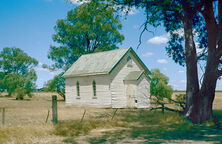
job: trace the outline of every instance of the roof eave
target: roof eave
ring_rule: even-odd
[[[109,75],[111,73],[120,62],[129,51],[133,52],[132,53],[136,58],[142,66],[147,74],[147,75],[151,74],[150,75],[152,74],[148,68],[146,66],[141,60],[132,48],[133,47],[129,47],[129,48],[121,58],[112,68],[109,72]],[[149,78],[151,77],[149,76],[148,76]]]
[[[103,75],[107,75],[110,73],[105,72],[107,73],[90,73],[75,75],[63,75],[64,78],[68,78],[81,77],[94,76]]]
[[[119,60],[112,68],[108,73],[109,75],[111,73],[120,62],[128,52],[128,50],[129,52],[131,48],[132,49],[130,46],[129,48],[125,53]]]

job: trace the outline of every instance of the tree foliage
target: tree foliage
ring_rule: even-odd
[[[164,99],[170,100],[173,93],[173,90],[171,86],[169,84],[168,86],[169,79],[168,77],[161,73],[159,69],[153,69],[152,71],[151,69],[152,77],[150,85],[150,90],[151,96],[154,96],[155,97],[157,101],[162,102],[160,101],[164,101]]]
[[[65,80],[63,76],[62,78],[63,73],[62,73],[58,75],[57,75],[51,80],[50,80],[46,83],[44,85],[43,91],[57,92],[65,101]]]
[[[37,76],[35,72],[34,67],[37,66],[38,62],[37,60],[29,56],[20,49],[18,48],[10,48],[6,47],[8,48],[3,48],[3,49],[0,53],[0,90],[3,91],[7,91],[9,96],[16,95],[16,99],[23,99],[24,96],[27,95],[31,97],[31,93],[35,88],[35,83],[37,79]]]
[[[173,90],[171,86],[169,84],[168,86],[169,78],[162,73],[161,73],[159,69],[153,69],[152,71],[151,69],[152,77],[150,84],[150,89],[151,97],[155,105],[160,106],[152,109],[162,109],[163,114],[165,109],[173,111],[177,111],[172,109],[170,109],[164,105],[172,102],[172,98]]]
[[[54,28],[56,32],[53,36],[53,41],[59,44],[59,46],[51,46],[49,51],[48,58],[56,62],[51,67],[44,65],[45,69],[47,67],[52,70],[57,69],[61,69],[64,71],[68,69],[80,56],[84,54],[115,49],[118,49],[117,44],[119,44],[124,40],[124,36],[120,34],[118,30],[122,28],[119,18],[119,16],[115,14],[115,9],[111,7],[107,4],[100,1],[93,0],[90,2],[85,3],[71,10],[67,14],[67,18],[59,20]],[[53,91],[57,92],[65,99],[64,89],[65,85],[65,81],[61,73],[45,84],[45,89],[49,91]]]
[[[109,50],[116,49],[118,44],[122,42],[124,38],[124,36],[120,34],[118,30],[122,29],[118,15],[115,14],[115,9],[104,3],[94,0],[87,3],[83,3],[83,4],[71,10],[67,13],[67,18],[59,20],[54,28],[56,32],[53,36],[53,41],[59,44],[59,46],[50,46],[50,50],[48,56],[48,58],[54,61],[55,63],[53,66],[56,68],[60,68],[64,70],[68,68],[83,54],[91,53],[97,51],[104,51]]]
[[[161,25],[165,27],[166,32],[170,33],[170,39],[166,48],[167,53],[175,62],[186,66],[187,81],[186,92],[186,107],[184,111],[184,116],[191,120],[194,123],[201,123],[212,118],[214,119],[212,108],[215,95],[215,91],[217,79],[222,75],[221,63],[222,51],[222,0],[182,0],[144,0],[140,1],[134,0],[112,0],[116,3],[124,6],[134,6],[144,8],[146,16],[146,20],[144,24],[144,28],[142,32],[148,30],[148,26],[151,25],[157,27]],[[204,73],[202,83],[199,83],[197,65],[199,60],[204,60],[200,63],[204,63]],[[197,49],[202,49],[202,52],[197,52]],[[178,33],[181,29],[184,33]]]

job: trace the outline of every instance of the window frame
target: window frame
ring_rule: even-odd
[[[76,83],[76,90],[77,98],[81,97],[80,96],[80,84],[78,80]]]
[[[93,98],[96,98],[97,97],[96,88],[96,81],[94,79],[92,83],[93,94]]]

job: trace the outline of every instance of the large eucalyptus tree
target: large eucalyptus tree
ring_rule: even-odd
[[[151,25],[157,27],[161,25],[165,27],[166,32],[170,33],[170,39],[166,48],[167,53],[175,62],[186,66],[187,81],[186,90],[186,107],[184,113],[184,115],[194,123],[201,123],[212,118],[214,118],[212,110],[213,103],[215,95],[216,82],[222,74],[222,70],[220,64],[222,53],[222,0],[138,0],[114,0],[115,4],[120,4],[123,6],[136,6],[144,9],[146,14],[146,20],[144,24],[144,30],[146,30],[148,25]],[[205,64],[203,78],[201,84],[199,84],[198,73],[198,62],[200,61]],[[185,32],[181,35],[177,32],[182,29]],[[197,48],[202,49],[201,53],[197,53]],[[200,43],[197,45],[194,43]]]

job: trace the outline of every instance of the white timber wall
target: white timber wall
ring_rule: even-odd
[[[142,71],[143,69],[140,65],[136,59],[131,53],[132,52],[128,52],[119,63],[113,70],[110,75],[111,85],[110,84],[111,89],[112,105],[113,108],[122,108],[127,106],[127,101],[125,92],[125,88],[123,80],[130,72],[135,71]],[[128,67],[127,64],[127,57],[130,56],[132,60],[132,67]]]
[[[148,108],[150,105],[150,80],[143,74],[138,81],[136,94],[137,104],[137,108]]]
[[[110,85],[110,80],[108,75],[98,75],[96,76],[79,77],[73,78],[66,78],[66,100],[66,104],[71,104],[79,106],[87,106],[106,107],[111,107],[111,102]],[[94,97],[93,92],[93,87],[92,83],[94,79],[96,83],[96,97]],[[80,96],[77,96],[77,89],[76,85],[77,81],[79,82]]]

